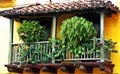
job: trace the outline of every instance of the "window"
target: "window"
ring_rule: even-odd
[[[22,23],[22,20],[33,20],[38,21],[40,25],[45,26],[45,29],[47,33],[46,37],[47,35],[46,40],[48,40],[48,38],[51,38],[52,30],[52,18],[47,18],[49,17],[45,18],[38,18],[26,19],[22,19],[21,21]]]
[[[49,40],[47,39],[52,37],[51,36],[52,32],[51,34],[52,30],[51,32],[52,26],[52,19],[41,19],[43,20],[39,20],[40,24],[40,25],[45,26],[45,30],[47,31],[47,36],[46,40]]]

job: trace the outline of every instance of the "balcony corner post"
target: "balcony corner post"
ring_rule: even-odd
[[[9,38],[9,48],[8,61],[9,65],[10,64],[12,60],[12,52],[11,54],[12,50],[11,51],[12,47],[11,44],[13,41],[13,31],[14,23],[14,19],[10,19],[10,30],[9,35],[10,33]]]
[[[103,46],[101,48],[101,62],[104,62],[105,61],[104,48],[104,14],[103,10],[100,14],[100,30],[101,28],[100,35],[101,41],[103,44]]]
[[[55,38],[56,36],[56,29],[57,21],[56,23],[57,19],[57,16],[52,16],[53,18],[53,27],[52,34],[52,38]],[[52,58],[52,63],[55,63],[55,58]],[[56,51],[55,50],[54,46],[52,49],[52,52]]]

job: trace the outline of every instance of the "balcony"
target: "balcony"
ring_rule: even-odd
[[[81,66],[86,67],[87,72],[91,73],[93,67],[97,67],[102,66],[103,70],[106,70],[103,67],[107,66],[108,69],[109,67],[111,72],[114,65],[110,63],[110,56],[110,52],[111,51],[102,49],[102,47],[98,50],[100,50],[99,54],[95,51],[98,49],[92,50],[94,52],[90,53],[87,53],[91,51],[91,49],[86,44],[85,48],[86,48],[85,52],[79,55],[76,55],[72,53],[68,50],[65,50],[61,51],[62,53],[62,55],[53,58],[54,54],[56,53],[55,51],[58,51],[57,53],[59,53],[59,51],[58,50],[55,49],[59,48],[59,46],[55,47],[50,45],[49,41],[40,41],[42,42],[38,42],[32,43],[28,45],[25,43],[13,43],[12,45],[11,56],[11,60],[10,65],[6,65],[4,66],[8,67],[8,71],[13,72],[23,72],[23,69],[26,68],[27,68],[27,71],[29,71],[29,68],[33,70],[33,72],[36,72],[39,73],[39,69],[42,69],[44,71],[55,72],[56,74],[56,70],[59,66],[63,71],[68,71],[70,73],[74,73],[74,68],[77,67]],[[97,44],[97,46],[100,39],[101,38],[96,38],[96,40],[92,39],[91,40],[92,44],[90,44],[94,47],[96,47],[96,42]],[[108,61],[109,61],[109,62],[105,62]],[[86,70],[82,70],[85,71],[86,71]],[[95,40],[95,44],[94,42]],[[70,68],[72,69],[69,69]],[[35,68],[35,71],[34,70]]]

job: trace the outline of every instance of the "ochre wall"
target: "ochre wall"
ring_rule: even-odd
[[[16,0],[0,0],[0,8],[5,8],[12,7],[16,5]]]
[[[117,42],[117,44],[115,48],[116,49],[118,50],[118,53],[112,53],[111,56],[112,63],[115,64],[114,71],[114,73],[120,73],[120,12],[117,14],[113,14],[112,17],[109,17],[105,16],[105,32],[104,32],[106,40],[107,39],[111,39],[116,42]]]
[[[18,21],[14,21],[13,34],[13,43],[21,43],[22,42],[19,38],[17,31],[17,28],[22,24]]]
[[[60,27],[62,23],[62,21],[68,18],[70,18],[75,15],[71,14],[63,14],[59,16],[58,15],[57,22],[57,38],[61,38],[60,33],[60,28],[62,27]]]

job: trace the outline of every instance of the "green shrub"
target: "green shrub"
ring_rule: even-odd
[[[18,27],[17,31],[21,40],[23,40],[25,42],[38,42],[44,40],[45,40],[46,36],[46,31],[45,31],[43,26],[40,25],[38,21],[31,21],[23,20],[22,25]]]

